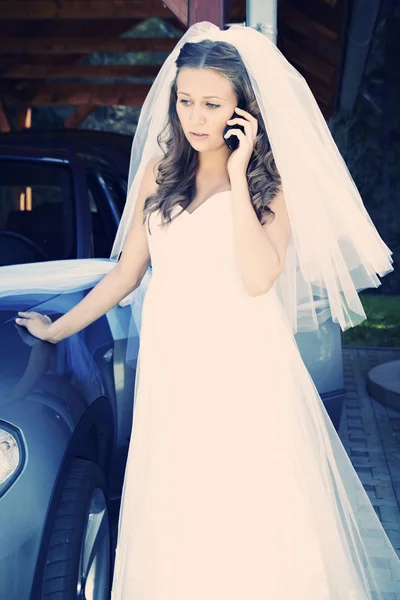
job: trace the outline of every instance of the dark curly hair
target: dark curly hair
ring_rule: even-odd
[[[167,123],[158,136],[157,141],[164,155],[159,162],[156,180],[158,186],[157,191],[146,199],[143,212],[143,224],[150,214],[159,209],[162,215],[162,227],[180,215],[181,211],[171,218],[173,206],[177,205],[184,210],[192,201],[196,194],[196,175],[198,168],[198,153],[187,140],[182,129],[176,109],[177,95],[177,78],[181,67],[212,69],[229,79],[236,94],[238,103],[243,102],[243,108],[258,120],[258,131],[253,152],[248,165],[246,173],[251,200],[259,220],[263,222],[265,217],[274,219],[275,213],[267,206],[280,190],[281,179],[277,170],[265,126],[250,80],[248,73],[237,49],[230,43],[205,40],[199,42],[188,42],[183,45],[176,61],[177,73],[171,87]]]

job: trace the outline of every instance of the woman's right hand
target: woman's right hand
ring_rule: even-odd
[[[52,341],[49,337],[48,330],[53,321],[47,315],[43,315],[39,313],[31,311],[26,312],[18,312],[19,317],[14,320],[19,325],[23,326],[34,336],[42,340],[47,341]]]

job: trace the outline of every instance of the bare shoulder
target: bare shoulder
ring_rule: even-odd
[[[156,191],[157,165],[161,159],[158,157],[152,157],[147,163],[144,168],[143,175],[140,183],[134,208],[132,222],[129,227],[119,264],[119,270],[127,280],[133,284],[138,285],[143,277],[150,262],[150,253],[146,231],[146,225],[143,220],[143,212],[146,199]]]

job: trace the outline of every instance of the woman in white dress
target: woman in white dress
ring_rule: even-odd
[[[134,418],[122,498],[112,595],[112,600],[384,600],[386,591],[400,591],[400,562],[329,419],[293,337],[301,317],[292,309],[300,297],[290,284],[302,282],[308,328],[316,323],[314,291],[325,289],[333,316],[345,328],[365,319],[356,290],[380,284],[376,276],[391,271],[391,252],[379,237],[363,206],[355,198],[354,183],[338,159],[321,118],[309,96],[295,104],[286,80],[274,75],[272,42],[266,42],[270,55],[261,69],[269,72],[269,90],[255,77],[257,56],[258,33],[224,32],[206,22],[189,30],[156,83],[145,104],[132,150],[134,179],[113,254],[124,251],[118,263],[76,307],[55,322],[34,313],[21,313],[17,321],[37,336],[55,343],[97,319],[135,288],[136,307],[141,306],[140,343],[134,399]],[[331,199],[330,193],[346,195],[345,211]],[[147,276],[144,302],[137,293]],[[378,568],[379,560],[385,560],[392,574]],[[308,104],[312,109],[306,120],[300,109]],[[255,39],[252,59],[245,47]],[[237,150],[227,146],[231,138],[237,138]],[[171,59],[176,60],[176,72],[171,71]],[[143,126],[151,106],[151,120]]]

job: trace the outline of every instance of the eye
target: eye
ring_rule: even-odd
[[[220,105],[211,103],[206,103],[206,107],[207,106],[213,109],[220,107]],[[189,103],[189,101],[185,99],[181,99],[179,102],[185,105],[188,105]]]

